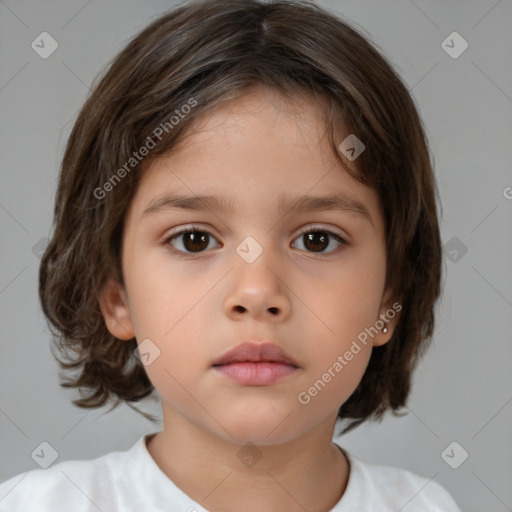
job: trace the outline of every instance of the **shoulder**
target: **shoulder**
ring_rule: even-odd
[[[400,510],[404,512],[460,512],[460,509],[446,489],[432,478],[426,478],[413,473],[407,470],[383,465],[372,464],[359,459],[343,450],[349,461],[351,466],[348,484],[345,493],[342,498],[343,505],[352,506],[352,501],[355,503],[363,501],[367,507],[377,512],[384,512]]]
[[[105,490],[111,490],[119,473],[118,468],[122,467],[127,452],[113,452],[92,460],[75,460],[62,462],[54,465],[47,469],[35,469],[15,476],[0,484],[0,512],[28,512],[32,511],[43,512],[68,512],[71,506],[74,512],[86,512],[93,511],[97,512],[98,506],[95,502],[96,498],[105,494]]]

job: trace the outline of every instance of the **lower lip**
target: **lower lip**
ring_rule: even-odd
[[[239,362],[216,366],[214,368],[225,375],[229,378],[241,384],[247,385],[262,386],[271,384],[295,372],[296,367],[288,364],[273,362]]]

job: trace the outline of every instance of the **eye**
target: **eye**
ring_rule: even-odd
[[[164,244],[172,246],[172,250],[185,255],[198,254],[214,247],[210,244],[217,239],[209,232],[198,226],[189,226],[175,233],[165,239]],[[348,243],[338,235],[328,230],[317,228],[312,228],[301,233],[295,240],[301,241],[304,248],[299,247],[299,249],[321,254],[326,253],[335,253]],[[325,249],[332,248],[329,250]]]
[[[335,253],[348,243],[338,235],[325,229],[314,228],[301,233],[297,239],[303,241],[303,244],[307,251],[315,253],[322,253],[326,252],[331,253]],[[333,245],[333,243],[338,245],[333,250],[325,251],[325,249]]]
[[[170,245],[178,251],[187,254],[201,253],[210,248],[210,242],[216,239],[210,233],[196,226],[190,226],[177,232],[166,239],[164,243]]]

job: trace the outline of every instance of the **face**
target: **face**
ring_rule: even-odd
[[[109,332],[122,339],[137,337],[150,379],[162,398],[164,418],[173,416],[225,440],[267,445],[287,442],[328,421],[334,425],[338,408],[349,398],[364,374],[373,346],[388,342],[397,318],[389,321],[386,335],[374,326],[393,303],[384,282],[386,269],[384,224],[376,193],[352,178],[332,155],[325,136],[325,129],[311,101],[296,99],[292,105],[272,90],[259,89],[220,107],[198,121],[179,150],[154,162],[144,175],[126,217],[121,257],[126,289],[112,282],[105,289],[100,303]],[[265,380],[269,372],[283,370],[284,365],[254,371],[241,364],[232,373],[248,371],[262,381],[241,382],[212,364],[227,351],[248,340],[274,343],[296,362],[276,380]],[[176,201],[160,200],[165,196],[217,196],[218,202],[189,201],[180,207]],[[304,202],[306,196],[314,198],[327,195],[342,198],[337,208],[328,208],[320,201]]]

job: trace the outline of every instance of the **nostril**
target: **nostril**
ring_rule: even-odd
[[[244,307],[240,305],[238,305],[234,307],[234,310],[237,312],[244,312],[248,310]],[[274,314],[274,315],[279,313],[279,308],[275,307],[271,307],[267,309],[270,313]]]

